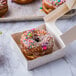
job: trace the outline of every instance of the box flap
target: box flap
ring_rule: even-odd
[[[66,32],[62,35],[61,34],[61,39],[62,39],[65,45],[66,45],[70,43],[75,40],[76,40],[76,33],[75,35],[76,31],[76,26],[74,26],[74,27],[70,29],[70,30]]]
[[[55,21],[53,22],[45,22],[46,27],[47,26],[49,33],[51,31],[52,32],[56,35],[58,36],[62,35],[62,33],[56,26]]]

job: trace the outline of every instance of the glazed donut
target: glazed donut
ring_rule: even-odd
[[[32,60],[36,58],[47,54],[52,53],[54,44],[54,40],[53,37],[48,34],[46,30],[42,29],[43,30],[35,29],[31,29],[33,30],[29,30],[24,32],[23,33],[21,36],[21,40],[20,40],[23,51],[22,51],[25,56],[28,60]]]
[[[66,1],[67,0],[43,0],[42,3],[42,7],[44,12],[47,14],[55,9]]]
[[[8,10],[7,0],[0,0],[0,17],[1,17],[6,14],[6,13]]]
[[[33,2],[35,0],[13,0],[11,1],[19,4],[27,4]]]

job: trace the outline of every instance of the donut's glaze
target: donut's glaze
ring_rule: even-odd
[[[19,4],[27,4],[33,2],[35,0],[13,0],[11,1]]]
[[[24,48],[24,52],[27,56],[27,57],[32,55],[32,57],[37,58],[39,56],[41,56],[52,52],[54,44],[54,40],[53,37],[48,34],[47,31],[46,31],[42,29],[43,30],[33,29],[28,31],[23,32],[22,37],[21,35],[21,40],[20,40],[23,50]],[[30,56],[30,58],[31,58],[31,57]]]
[[[42,7],[43,11],[47,14],[55,9],[66,1],[67,0],[42,0]]]
[[[0,17],[4,15],[8,10],[7,0],[0,0]]]
[[[55,7],[57,7],[65,2],[67,0],[43,0],[43,4],[45,2],[50,6],[51,5]]]

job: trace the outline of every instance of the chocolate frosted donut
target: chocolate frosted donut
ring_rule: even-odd
[[[1,17],[6,14],[6,13],[8,10],[7,0],[0,0],[0,17]]]
[[[67,0],[43,0],[42,3],[42,7],[44,12],[47,14],[55,9],[66,1]]]
[[[14,2],[20,4],[27,4],[33,2],[35,0],[11,0]]]
[[[25,56],[28,60],[31,60],[36,58],[47,54],[52,53],[54,44],[54,40],[53,37],[48,34],[47,31],[43,30],[34,29],[27,31],[23,32],[22,37],[21,35],[21,40],[20,40],[23,51],[22,51]]]

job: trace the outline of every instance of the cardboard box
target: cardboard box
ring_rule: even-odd
[[[68,12],[71,7],[67,8],[69,7],[65,4],[67,3],[64,4],[60,6],[62,7],[60,7],[52,12],[52,13],[49,14],[44,18],[45,24],[38,27],[36,28],[41,29],[46,29],[52,36],[53,34],[53,36],[55,40],[55,44],[54,48],[53,53],[43,56],[37,58],[33,60],[27,60],[25,56],[22,54],[21,54],[25,59],[25,64],[27,61],[27,67],[29,70],[32,69],[36,68],[36,67],[40,66],[49,62],[60,58],[64,56],[66,51],[64,49],[66,46],[68,44],[74,40],[76,39],[76,35],[73,33],[76,32],[76,26],[70,30],[63,34],[62,33],[56,26],[55,24],[56,20],[62,16],[67,12]],[[22,32],[18,32],[20,33],[16,33],[12,34],[12,37],[14,41],[15,41],[19,48],[18,49],[20,53],[22,53],[21,49],[22,51],[21,47],[20,40]],[[71,32],[72,36],[70,34]],[[59,10],[61,11],[58,11]]]

